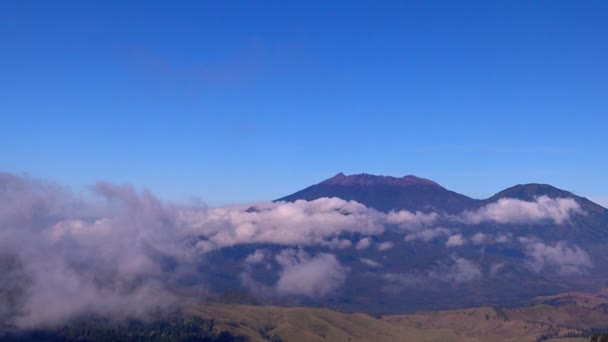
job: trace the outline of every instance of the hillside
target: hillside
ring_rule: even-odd
[[[607,209],[585,198],[547,184],[519,184],[501,191],[486,199],[475,199],[447,189],[432,180],[411,175],[404,176],[400,178],[388,176],[371,175],[366,173],[349,175],[340,173],[323,181],[276,200],[290,202],[301,199],[309,201],[324,197],[336,197],[346,200],[352,200],[381,211],[397,210],[420,211],[426,212],[435,211],[450,213],[456,213],[466,210],[472,210],[497,201],[504,198],[511,198],[526,201],[531,201],[541,196],[546,196],[550,198],[573,198],[587,211],[596,215],[608,216],[608,209]]]
[[[360,313],[346,313],[320,308],[261,306],[211,303],[191,305],[181,314],[175,313],[141,321],[118,321],[102,317],[80,318],[69,323],[52,328],[15,332],[0,332],[0,341],[104,341],[108,339],[130,341],[163,341],[167,340],[184,341],[311,341],[451,341],[455,342],[510,341],[538,341],[549,340],[559,342],[587,341],[595,332],[608,330],[608,292],[591,293],[581,292],[569,292],[553,296],[537,297],[527,306],[504,308],[490,306],[453,310],[419,312],[406,315],[391,315],[376,317]]]
[[[406,209],[410,211],[420,211],[424,212],[439,211],[450,213],[456,213],[463,210],[475,208],[479,201],[446,189],[435,182],[430,180],[410,175],[399,178],[387,176],[378,176],[366,174],[346,175],[341,173],[318,184],[313,185],[295,193],[281,198],[275,201],[292,201],[303,199],[309,201],[324,197],[336,197],[346,200],[352,200],[381,211],[397,210]]]
[[[235,335],[246,336],[253,341],[275,340],[292,341],[485,341],[532,341],[554,338],[558,341],[568,341],[566,337],[572,337],[574,341],[586,341],[593,329],[608,329],[608,297],[603,293],[596,294],[580,292],[537,298],[534,305],[515,308],[484,307],[443,311],[423,312],[407,315],[391,315],[378,318],[363,314],[349,314],[318,308],[294,308],[215,304],[197,306],[192,312],[197,316],[207,319],[214,318],[218,327]]]

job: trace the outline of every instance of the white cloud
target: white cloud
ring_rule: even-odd
[[[412,286],[416,286],[424,283],[430,280],[429,279],[428,275],[419,274],[411,273],[387,273],[381,276],[388,285],[385,286],[384,289],[389,292],[397,293],[403,290],[408,287]]]
[[[481,278],[482,272],[479,266],[470,260],[459,257],[454,257],[447,263],[441,263],[430,269],[422,272],[402,273],[388,273],[381,276],[389,284],[384,288],[390,292],[399,292],[410,286],[417,286],[432,281],[436,281],[460,284],[471,282]]]
[[[407,241],[421,240],[425,242],[431,241],[438,237],[450,235],[451,234],[451,230],[444,228],[438,227],[440,228],[425,229],[414,233],[408,234],[405,236],[404,240]]]
[[[260,249],[256,249],[253,253],[246,257],[245,262],[245,263],[250,264],[257,264],[267,259],[268,253],[266,250]]]
[[[436,220],[437,214],[410,213],[406,211],[383,213],[353,201],[346,201],[336,198],[321,198],[311,201],[300,200],[293,202],[259,203],[252,207],[235,206],[211,209],[204,211],[195,208],[179,210],[181,223],[191,228],[192,234],[206,237],[198,246],[200,251],[205,253],[215,249],[241,244],[258,243],[267,243],[283,245],[322,245],[335,248],[348,248],[353,243],[339,240],[340,235],[346,233],[357,233],[368,236],[358,242],[358,248],[363,249],[372,240],[368,237],[383,234],[387,225],[396,225],[405,229],[414,229]]]
[[[193,234],[206,237],[202,252],[240,244],[259,243],[267,243],[283,245],[316,245],[323,244],[337,248],[344,247],[346,243],[336,239],[342,233],[346,232],[376,235],[384,232],[384,214],[378,212],[355,202],[349,202],[334,198],[323,198],[313,201],[298,201],[291,203],[262,203],[256,204],[253,210],[243,207],[227,207],[211,209],[207,211],[201,211],[197,209],[180,211],[180,218],[185,225],[189,226]]]
[[[471,242],[474,244],[483,244],[485,241],[486,243],[487,236],[486,234],[479,232],[478,232],[471,237]]]
[[[394,247],[394,243],[392,242],[382,242],[377,245],[377,249],[380,251],[383,251],[391,249]]]
[[[471,236],[470,240],[473,244],[477,245],[488,244],[500,244],[509,242],[511,239],[511,233],[503,234],[502,233],[496,234],[487,234],[479,232]]]
[[[384,266],[382,264],[371,259],[366,258],[362,258],[361,257],[360,262],[372,268],[380,268]]]
[[[466,239],[464,238],[463,238],[462,234],[456,234],[449,237],[445,245],[448,247],[458,247],[463,245],[466,243]]]
[[[553,244],[546,243],[536,239],[524,238],[520,238],[520,242],[524,245],[526,254],[528,257],[528,264],[533,271],[540,272],[547,268],[553,268],[559,273],[563,275],[567,275],[584,273],[593,266],[590,256],[578,246],[575,245],[571,247],[564,241],[560,241]]]
[[[506,243],[510,241],[511,239],[511,235],[509,234],[497,234],[494,239],[495,243]]]
[[[302,295],[312,297],[316,297],[323,296],[335,290],[343,284],[346,278],[348,268],[342,266],[334,255],[325,253],[321,253],[314,257],[311,257],[302,251],[288,250],[284,250],[282,253],[276,256],[276,261],[284,267],[280,274],[279,279],[276,285],[276,290],[279,295]]]
[[[302,246],[299,250],[287,249],[274,258],[280,266],[276,284],[258,286],[259,291],[271,295],[298,295],[316,297],[327,295],[342,286],[348,272],[335,255],[321,252],[312,256],[302,250],[310,246],[335,250],[354,247],[360,251],[371,247],[385,232],[388,226],[404,234],[404,240],[430,241],[453,233],[449,228],[429,228],[441,219],[437,213],[411,213],[406,211],[383,213],[355,202],[332,198],[322,198],[312,201],[258,203],[253,206],[231,206],[212,208],[198,205],[180,206],[164,203],[146,191],[138,191],[129,186],[118,186],[99,181],[93,189],[93,199],[85,200],[56,185],[0,172],[0,259],[6,255],[17,260],[15,268],[3,271],[12,276],[4,279],[29,278],[29,286],[21,298],[19,310],[23,314],[10,323],[25,327],[57,323],[83,314],[98,313],[121,317],[138,316],[150,311],[179,304],[179,300],[169,288],[177,288],[181,277],[194,278],[196,284],[204,284],[206,279],[201,267],[201,255],[227,247],[242,245],[268,244],[291,247]],[[505,199],[474,212],[467,212],[457,218],[457,222],[529,222],[543,220],[563,222],[580,209],[572,199],[552,199],[540,197],[534,203]],[[555,267],[562,273],[574,273],[592,266],[588,254],[576,246],[572,247],[562,243],[551,245],[533,241],[525,244],[532,269]],[[477,265],[466,259],[455,259],[425,273],[388,275],[395,282],[413,282],[433,280],[467,282],[481,274]],[[257,286],[250,273],[255,263],[272,263],[270,248],[256,250],[244,259],[242,281]],[[458,246],[466,242],[461,233],[449,237],[447,246]],[[382,252],[394,247],[394,242],[386,241],[374,245]],[[360,262],[371,267],[381,263],[362,257]],[[510,235],[493,236],[494,242],[509,241]],[[10,280],[0,286],[18,287],[20,283]],[[0,301],[0,314],[9,309]],[[193,286],[192,291],[207,291],[201,286]],[[363,236],[357,242],[348,239],[353,236]],[[489,234],[484,241],[493,241]]]
[[[458,257],[453,259],[453,264],[449,265],[443,265],[433,270],[429,273],[429,277],[432,278],[455,283],[466,283],[480,278],[482,274],[478,265],[467,259]]]
[[[147,191],[138,191],[129,186],[118,186],[99,181],[93,189],[92,200],[84,200],[56,185],[7,174],[0,174],[0,251],[19,260],[20,272],[25,272],[32,282],[20,309],[23,314],[14,323],[23,326],[54,323],[86,313],[108,313],[116,317],[142,314],[149,309],[173,305],[178,301],[173,293],[163,289],[175,287],[180,277],[196,278],[202,285],[205,275],[200,269],[200,254],[242,244],[271,244],[287,246],[312,246],[333,249],[352,248],[353,243],[346,236],[353,234],[365,236],[357,242],[356,248],[365,249],[372,245],[373,237],[384,234],[386,225],[395,225],[403,229],[422,226],[436,219],[436,214],[398,212],[382,213],[355,202],[332,198],[286,203],[259,203],[252,206],[231,206],[212,208],[198,205],[182,206],[165,204]],[[342,284],[347,269],[331,254],[321,253],[313,257],[298,254],[293,263],[283,263],[273,293],[320,296]],[[267,261],[269,254],[263,250],[257,250],[245,258],[245,266]],[[391,241],[376,245],[381,250],[392,248]],[[0,311],[6,310],[1,302]]]
[[[537,222],[545,220],[551,220],[557,224],[561,224],[568,220],[573,213],[582,214],[583,212],[578,203],[573,198],[550,198],[547,196],[541,196],[530,202],[509,198],[501,198],[497,202],[489,204],[475,211],[467,211],[460,214],[456,219],[461,222],[469,224],[478,224],[484,222],[491,221],[499,223],[507,223],[520,224]]]
[[[498,272],[499,272],[503,269],[505,265],[502,263],[496,263],[498,264],[493,264],[490,268],[489,274],[490,276],[494,276],[498,274]]]
[[[359,240],[355,246],[356,249],[358,250],[362,250],[366,249],[371,246],[372,242],[373,242],[372,239],[373,238],[367,237]]]
[[[196,254],[183,248],[174,208],[164,205],[147,192],[138,193],[130,187],[119,187],[100,182],[92,190],[103,200],[94,204],[85,204],[68,191],[57,186],[20,177],[0,174],[0,242],[1,258],[8,257],[16,260],[9,272],[22,275],[28,279],[27,288],[22,288],[23,283],[7,281],[2,286],[19,289],[22,296],[18,310],[21,314],[13,317],[11,323],[21,327],[35,327],[41,324],[54,324],[70,318],[89,313],[107,314],[117,318],[139,316],[152,310],[177,304],[178,300],[175,295],[165,289],[185,272],[191,271]],[[160,260],[179,260],[179,267],[168,269]],[[100,213],[106,214],[105,218],[83,219]],[[0,301],[0,311],[6,311],[5,303]]]
[[[347,239],[333,238],[330,240],[325,240],[320,242],[319,245],[322,246],[332,249],[344,249],[349,248],[353,246],[351,241]]]
[[[387,223],[390,224],[396,225],[400,228],[407,231],[415,231],[427,226],[431,225],[436,222],[439,217],[438,213],[424,213],[420,212],[412,213],[408,211],[403,210],[401,211],[392,211],[388,213],[387,218]]]

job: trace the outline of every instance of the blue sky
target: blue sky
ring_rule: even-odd
[[[194,196],[213,204],[275,199],[339,173],[365,172],[398,176],[409,174],[430,178],[455,191],[481,198],[517,183],[546,182],[588,197],[608,198],[608,167],[606,131],[608,127],[608,1],[388,1],[384,2],[326,1],[188,1],[65,1],[1,1],[0,10],[0,170],[49,179],[81,189],[100,179],[146,187],[167,199],[182,201]]]

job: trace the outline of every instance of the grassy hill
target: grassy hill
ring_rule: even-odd
[[[507,309],[492,307],[484,307],[456,310],[424,312],[406,315],[393,315],[377,318],[364,314],[348,314],[320,308],[293,308],[222,304],[209,304],[197,306],[191,310],[193,314],[205,319],[214,319],[218,328],[229,332],[234,335],[245,336],[253,341],[400,341],[521,341],[557,340],[562,342],[587,340],[593,329],[608,329],[608,296],[604,293],[595,294],[579,292],[573,292],[547,297],[537,297],[532,306]]]
[[[107,318],[82,319],[48,330],[0,334],[0,341],[102,341],[111,340],[134,341],[371,341],[531,341],[549,341],[562,342],[587,341],[594,332],[606,332],[608,328],[608,292],[592,293],[570,292],[553,296],[537,297],[530,306],[513,308],[483,307],[453,310],[421,312],[412,314],[375,317],[360,313],[344,313],[321,308],[263,306],[219,303],[209,303],[193,305],[185,313],[156,318],[151,321],[136,321],[116,323]]]
[[[236,335],[248,336],[252,341],[277,340],[288,341],[395,341],[462,341],[453,331],[447,329],[422,329],[405,325],[395,324],[387,320],[375,318],[365,314],[349,314],[318,308],[291,308],[238,305],[213,304],[201,306],[193,310],[194,314],[204,318],[214,318],[217,326]]]

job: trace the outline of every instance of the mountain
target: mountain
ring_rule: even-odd
[[[526,304],[531,298],[571,291],[598,290],[608,284],[608,210],[582,197],[546,184],[523,184],[506,189],[486,199],[474,199],[449,190],[433,181],[415,176],[393,177],[364,174],[346,175],[340,174],[272,203],[262,202],[249,206],[240,205],[217,208],[184,208],[158,211],[159,203],[144,198],[134,206],[133,193],[127,193],[126,204],[136,208],[118,218],[100,219],[90,223],[84,219],[60,219],[41,234],[37,224],[32,226],[31,243],[25,254],[0,252],[0,324],[23,312],[19,303],[28,303],[29,293],[21,288],[32,279],[45,279],[47,269],[83,271],[82,279],[92,279],[91,288],[113,290],[116,285],[120,295],[138,295],[137,289],[149,277],[155,286],[159,280],[170,296],[217,298],[224,303],[312,306],[351,312],[364,312],[373,316],[485,306],[514,306]],[[97,270],[86,252],[103,255],[116,249],[130,251]],[[39,264],[46,254],[30,254],[35,248],[58,253],[69,250],[70,258]],[[123,271],[124,260],[132,260],[134,255],[142,255],[144,272]],[[15,231],[17,248],[23,240],[21,231],[12,229],[13,216],[9,216],[9,232]],[[23,197],[35,205],[23,222],[38,214],[39,202]],[[73,306],[77,310],[94,296],[87,292],[80,305]],[[107,235],[112,221],[116,221],[116,235]],[[141,227],[148,227],[160,235],[142,233]],[[130,234],[133,239],[122,245],[121,239]],[[132,255],[131,249],[141,244],[142,250]],[[43,282],[35,289],[47,294]],[[360,203],[320,197],[339,197]],[[113,273],[127,274],[115,281]],[[43,296],[35,301],[44,304],[47,297]],[[58,294],[63,295],[63,286],[58,286]],[[306,319],[318,321],[315,314]],[[2,283],[2,274],[10,281]],[[77,243],[82,237],[82,249]]]
[[[495,203],[501,199],[507,198],[520,200],[530,202],[542,196],[553,198],[573,199],[580,207],[582,213],[571,215],[569,219],[561,224],[553,226],[551,230],[540,230],[538,225],[520,226],[518,230],[520,233],[537,236],[547,239],[558,236],[567,241],[581,243],[586,242],[595,242],[608,240],[608,210],[584,197],[578,196],[568,191],[563,190],[547,184],[541,184],[533,183],[529,184],[520,184],[506,189],[481,202],[484,205]],[[503,227],[508,230],[513,230],[513,227]]]
[[[533,183],[516,185],[501,191],[486,199],[474,199],[447,189],[432,180],[410,175],[399,178],[395,177],[373,175],[364,173],[349,175],[339,173],[333,177],[277,200],[291,202],[298,200],[305,200],[309,201],[324,197],[337,197],[342,199],[355,201],[380,211],[400,210],[443,213],[454,215],[479,210],[483,207],[507,198],[531,202],[543,196],[553,199],[573,199],[580,207],[581,211],[570,214],[569,219],[554,225],[551,229],[538,229],[547,226],[539,222],[514,224],[504,224],[488,222],[477,224],[475,228],[482,233],[518,234],[552,240],[557,237],[573,242],[579,243],[587,241],[608,241],[608,210],[584,197],[577,196],[571,192],[546,184]],[[449,222],[442,222],[442,225],[449,225]]]
[[[379,176],[368,174],[345,175],[341,172],[333,177],[275,201],[291,202],[301,199],[309,201],[324,197],[336,197],[346,200],[352,200],[381,211],[402,210],[427,212],[438,211],[448,213],[455,213],[477,207],[480,201],[446,189],[437,183],[430,180],[410,175],[399,178],[387,176]]]
[[[531,184],[519,184],[501,191],[487,199],[487,202],[494,202],[502,198],[513,198],[527,201],[531,201],[540,196],[547,196],[551,198],[556,198],[561,197],[565,198],[576,197],[573,193],[563,190],[557,188],[547,184],[529,183]]]
[[[325,300],[322,305],[345,310],[365,310],[369,312],[397,312],[494,304],[515,305],[534,296],[572,290],[594,288],[608,281],[608,210],[585,198],[547,184],[521,184],[505,189],[486,199],[476,199],[451,191],[431,180],[411,175],[400,177],[381,176],[366,174],[347,175],[340,173],[333,177],[277,200],[289,202],[332,197],[355,201],[383,212],[404,210],[439,213],[437,221],[421,228],[388,228],[383,235],[373,237],[375,248],[330,250],[350,268],[349,282],[341,296]],[[384,274],[384,288],[378,288],[369,270],[360,260],[377,261],[378,265],[374,272]],[[390,249],[380,250],[380,244],[390,244]],[[391,295],[391,284],[396,284],[397,292]],[[353,247],[358,236],[351,236]]]
[[[584,197],[578,196],[568,191],[563,190],[547,184],[529,183],[531,184],[520,184],[506,189],[497,193],[484,201],[484,203],[490,203],[495,202],[502,198],[512,198],[527,201],[531,201],[540,196],[546,196],[550,198],[572,198],[587,212],[601,215],[605,215],[608,211],[607,209],[595,203]]]
[[[585,198],[547,184],[520,184],[503,190],[484,200],[474,199],[447,189],[431,180],[412,175],[408,175],[400,178],[388,176],[374,175],[364,173],[349,175],[339,173],[334,176],[319,183],[276,200],[290,202],[298,200],[305,200],[309,201],[324,197],[336,197],[346,200],[352,200],[381,211],[401,210],[429,212],[433,211],[453,214],[466,210],[473,210],[487,204],[496,202],[502,198],[511,198],[526,201],[533,201],[536,197],[545,196],[552,198],[573,198],[585,211],[603,216],[608,215],[607,209]]]

